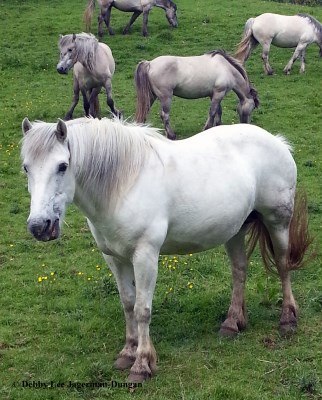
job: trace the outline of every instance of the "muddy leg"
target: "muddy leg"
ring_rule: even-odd
[[[160,115],[163,122],[167,137],[170,139],[175,140],[176,136],[170,125],[170,111],[172,96],[170,93],[168,96],[164,96],[159,98],[161,103],[161,111]]]
[[[211,101],[211,105],[209,110],[209,114],[208,118],[204,127],[204,130],[208,129],[214,126],[215,120],[215,116],[216,118],[216,125],[220,125],[221,123],[221,106],[220,104],[222,100],[226,94],[227,93],[225,89],[220,90],[216,89],[215,88]]]
[[[230,307],[229,308],[226,320],[222,324],[220,330],[220,334],[224,336],[234,336],[246,327],[246,312],[244,296],[245,284],[246,280],[247,260],[245,246],[245,231],[243,228],[240,232],[226,243],[226,250],[231,262],[232,270],[233,288]]]
[[[270,65],[269,62],[269,54],[270,46],[271,42],[265,42],[264,44],[263,42],[262,58],[264,65],[264,70],[267,75],[271,75],[273,74],[273,70]]]
[[[123,31],[123,34],[128,34],[132,25],[136,20],[142,13],[141,11],[135,11],[132,15],[130,20],[128,24],[126,26]]]
[[[73,115],[74,110],[79,100],[79,90],[80,92],[78,80],[74,77],[73,86],[73,93],[74,93],[71,107],[70,108],[66,114],[64,118],[64,120],[71,120]]]

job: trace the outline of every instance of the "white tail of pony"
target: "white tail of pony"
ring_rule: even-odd
[[[238,45],[235,55],[234,55],[236,59],[243,63],[247,60],[250,55],[252,50],[257,46],[258,42],[253,35],[252,31],[252,27],[255,20],[255,18],[249,18],[246,23],[244,30],[243,37],[241,41]]]
[[[91,25],[92,17],[95,7],[95,0],[89,0],[86,8],[84,12],[83,19],[85,23],[87,33],[88,31],[89,33],[91,29]]]

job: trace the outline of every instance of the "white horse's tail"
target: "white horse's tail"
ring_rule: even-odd
[[[255,18],[252,18],[248,19],[245,25],[243,37],[241,41],[238,45],[237,50],[235,54],[235,58],[239,60],[239,61],[243,63],[247,60],[250,55],[252,50],[257,46],[258,42],[253,35],[252,28]]]
[[[90,33],[91,27],[92,16],[95,8],[95,0],[88,0],[88,3],[86,8],[84,12],[83,19],[86,27],[86,31]]]
[[[149,78],[148,71],[149,73],[150,63],[147,61],[141,61],[138,65],[136,69],[134,78],[136,87],[137,97],[136,111],[135,118],[138,123],[143,123],[145,122],[151,106],[155,98]]]

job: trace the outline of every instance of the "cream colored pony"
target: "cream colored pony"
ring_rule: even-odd
[[[235,57],[244,63],[250,55],[252,51],[259,43],[262,47],[262,56],[265,73],[269,75],[273,74],[273,70],[270,65],[268,60],[270,45],[272,44],[278,47],[287,48],[295,48],[294,53],[284,69],[285,74],[290,74],[291,69],[294,62],[298,57],[301,60],[300,73],[305,73],[305,54],[307,46],[313,43],[317,43],[320,48],[320,57],[322,54],[322,26],[319,21],[307,14],[299,14],[292,16],[278,15],[280,14],[265,13],[255,18],[251,18],[246,22],[244,32],[243,38],[238,47]]]
[[[65,120],[72,119],[74,110],[79,100],[79,92],[82,91],[84,111],[86,116],[96,117],[99,109],[98,95],[103,87],[106,92],[107,104],[115,116],[120,116],[120,112],[115,108],[112,96],[112,78],[115,71],[115,64],[111,49],[106,44],[98,42],[94,35],[85,33],[72,34],[61,36],[59,41],[60,59],[57,65],[57,72],[61,74],[67,74],[72,67],[74,80],[73,87],[74,94],[72,104],[65,116]]]

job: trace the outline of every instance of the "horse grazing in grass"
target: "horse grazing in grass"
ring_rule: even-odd
[[[262,57],[264,64],[264,72],[269,75],[274,74],[268,60],[270,45],[272,44],[278,47],[287,48],[295,48],[294,53],[284,69],[285,74],[290,74],[291,69],[293,64],[298,57],[301,60],[300,73],[305,73],[305,54],[307,46],[313,43],[317,43],[320,48],[320,56],[322,56],[322,27],[321,23],[311,16],[306,14],[299,14],[292,16],[288,16],[269,13],[265,13],[255,18],[251,18],[246,22],[242,41],[239,44],[235,56],[239,60],[244,63],[248,58],[255,47],[260,43],[262,47]]]
[[[143,61],[138,64],[135,74],[135,80],[137,95],[136,120],[141,123],[145,122],[150,109],[156,98],[160,99],[161,107],[161,117],[168,138],[175,139],[175,134],[170,125],[170,108],[173,95],[187,99],[195,99],[205,97],[210,97],[211,105],[208,119],[203,129],[208,129],[215,125],[220,125],[222,112],[221,101],[230,90],[234,91],[239,99],[238,111],[241,123],[249,123],[252,110],[259,105],[259,102],[256,91],[249,81],[246,71],[240,63],[223,51],[216,50],[199,56],[184,57],[170,56],[161,56],[149,61]]]
[[[103,30],[102,25],[104,21],[110,35],[114,35],[114,32],[110,26],[111,9],[113,7],[121,11],[128,12],[133,12],[129,22],[123,30],[123,34],[128,34],[132,25],[139,16],[143,13],[143,23],[142,32],[143,36],[148,36],[148,17],[151,10],[154,6],[164,9],[167,18],[169,23],[172,27],[177,27],[178,25],[176,12],[177,10],[176,4],[171,0],[98,0],[100,7],[100,13],[98,19],[98,34],[101,38],[103,35]],[[87,30],[90,30],[91,26],[92,15],[95,7],[95,0],[89,0],[84,13],[84,19]]]
[[[112,96],[112,79],[115,69],[115,62],[111,50],[106,44],[98,42],[94,35],[85,33],[78,34],[70,34],[60,37],[59,43],[60,59],[57,65],[57,71],[61,74],[67,74],[69,70],[73,67],[73,77],[74,75],[73,88],[74,94],[72,104],[64,119],[67,120],[72,119],[74,110],[79,100],[79,92],[81,91],[83,98],[84,111],[86,116],[97,116],[99,108],[98,96],[102,87],[106,89],[107,103],[114,115],[119,116],[120,112],[115,108]]]
[[[87,217],[89,226],[98,246],[115,277],[124,309],[126,324],[126,342],[115,363],[116,368],[123,369],[130,368],[129,382],[140,382],[152,375],[156,368],[156,354],[149,335],[153,295],[157,278],[159,254],[179,254],[204,251],[224,243],[232,265],[233,287],[231,302],[226,320],[222,323],[220,332],[224,335],[235,335],[246,327],[246,309],[244,299],[244,290],[248,257],[245,242],[246,233],[251,232],[249,251],[253,249],[258,238],[264,262],[268,268],[276,267],[282,283],[283,298],[280,328],[283,334],[294,331],[297,324],[297,306],[291,290],[290,270],[300,267],[309,242],[305,196],[295,199],[297,172],[288,143],[281,137],[275,137],[259,127],[243,124],[216,127],[184,140],[172,141],[159,134],[156,129],[140,125],[131,125],[108,119],[80,119],[67,122],[60,120],[56,123],[35,122],[31,124],[27,118],[23,122],[22,156],[24,169],[27,173],[31,204],[27,227],[37,240],[47,241],[59,238],[66,205],[73,201]]]

